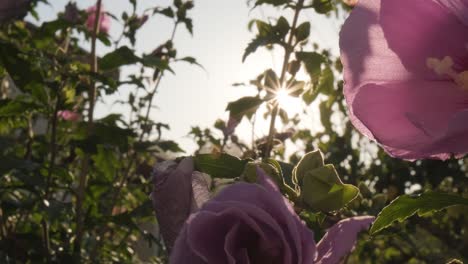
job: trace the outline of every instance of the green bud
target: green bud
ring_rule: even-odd
[[[358,186],[358,187],[360,191],[360,192],[364,198],[370,198],[372,197],[372,193],[365,183],[364,182],[360,182]]]
[[[281,171],[278,171],[278,170],[273,163],[272,165],[269,160],[266,162],[250,162],[246,165],[243,173],[241,177],[244,181],[254,183],[256,183],[258,175],[257,174],[256,168],[259,167],[264,170],[266,174],[272,178],[278,185],[280,180],[282,181],[281,175]]]
[[[318,210],[328,212],[340,209],[357,197],[359,190],[357,187],[349,184],[343,184],[338,175],[333,165],[327,164],[325,166],[310,170],[303,176],[301,187],[301,193],[300,195],[302,202],[314,210]]]
[[[324,166],[324,159],[322,154],[320,150],[310,152],[304,155],[293,170],[293,180],[295,184],[302,185],[302,180],[308,171],[319,168]]]

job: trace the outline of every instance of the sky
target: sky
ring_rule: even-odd
[[[194,33],[192,37],[182,26],[178,29],[174,41],[179,57],[190,56],[195,57],[205,70],[198,67],[181,62],[172,67],[176,74],[169,74],[164,77],[154,100],[156,107],[152,109],[150,117],[155,121],[170,124],[171,130],[164,133],[163,138],[176,140],[189,154],[196,149],[196,144],[187,136],[192,126],[211,127],[218,118],[226,120],[228,115],[225,109],[229,102],[256,93],[253,87],[232,87],[233,83],[246,82],[269,68],[277,69],[281,66],[283,53],[278,49],[271,51],[262,50],[251,55],[243,64],[241,60],[245,47],[254,36],[254,32],[249,32],[247,25],[250,20],[256,18],[265,19],[278,17],[279,12],[291,21],[292,13],[277,9],[264,7],[251,10],[246,0],[194,0],[195,6],[188,16],[194,20]],[[309,10],[303,12],[300,21],[310,21],[312,26],[311,35],[312,41],[320,43],[320,47],[329,49],[333,54],[338,55],[338,32],[342,22],[338,19],[328,19]],[[153,16],[137,34],[136,52],[140,54],[150,52],[170,37],[173,22],[162,16]],[[105,97],[96,107],[96,116],[101,117],[113,112],[127,114],[128,110],[111,103],[120,99],[127,100],[129,87],[123,87],[114,95]],[[53,20],[58,12],[62,11],[69,0],[49,0],[51,5],[40,4],[38,11],[41,21]],[[130,10],[129,0],[103,0],[105,10],[120,18],[123,11]],[[169,5],[172,1],[166,0],[137,0],[140,13],[149,7]],[[312,120],[302,120],[300,127],[314,127],[319,121],[317,105],[313,103],[309,110],[313,113],[308,117]],[[251,127],[245,120],[237,129],[240,138],[250,142],[251,138]],[[259,119],[256,126],[256,136],[261,137],[267,133],[268,121]],[[117,22],[113,21],[109,35],[115,39],[123,28]],[[78,8],[87,8],[96,2],[91,0],[78,0]],[[300,108],[301,101],[290,102],[291,106],[286,110],[292,114]],[[135,71],[131,66],[121,69],[121,76],[125,76]],[[105,54],[111,50],[102,45],[98,45],[98,54]],[[83,41],[83,48],[89,48],[89,43]],[[279,123],[277,128],[281,130]]]

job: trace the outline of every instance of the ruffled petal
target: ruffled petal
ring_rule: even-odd
[[[317,245],[317,254],[316,264],[336,264],[347,254],[352,250],[356,242],[358,233],[368,228],[374,220],[374,216],[361,216],[359,217],[353,217],[342,220],[330,228]]]

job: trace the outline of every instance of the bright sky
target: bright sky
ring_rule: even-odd
[[[190,14],[194,22],[194,33],[193,38],[182,26],[175,36],[175,43],[179,56],[193,56],[205,67],[206,72],[199,68],[182,62],[172,67],[177,75],[168,75],[164,78],[154,101],[158,108],[152,110],[151,118],[159,122],[168,123],[172,128],[163,137],[175,140],[190,154],[197,146],[187,135],[192,126],[211,127],[218,118],[227,119],[226,104],[246,95],[253,94],[255,89],[247,87],[232,87],[232,83],[249,81],[269,67],[277,69],[281,64],[282,53],[278,50],[274,52],[261,51],[250,56],[245,63],[241,62],[243,51],[249,41],[255,35],[247,30],[248,21],[254,18],[278,17],[280,10],[264,8],[251,11],[245,0],[195,0],[195,7]],[[340,22],[335,19],[330,19],[314,14],[312,10],[307,10],[300,19],[310,21],[312,25],[312,39],[324,48],[330,48],[334,55],[338,55],[338,35]],[[147,22],[137,36],[136,48],[138,53],[148,53],[170,37],[172,22],[165,17],[155,16]],[[97,116],[104,116],[111,112],[126,112],[118,105],[112,106],[109,102],[128,98],[128,88],[124,88],[97,106]],[[51,0],[52,6],[40,5],[38,12],[42,20],[52,20],[56,13],[63,10],[68,0]],[[131,9],[128,0],[103,0],[106,10],[119,17],[123,11]],[[172,2],[168,0],[138,0],[139,11],[155,6],[165,6]],[[250,142],[250,126],[245,122],[238,128],[238,135]],[[261,136],[267,133],[267,121],[258,121],[256,135]],[[110,33],[114,38],[120,34],[121,26],[113,22]],[[91,0],[78,0],[78,8],[87,8],[96,2]],[[302,127],[311,127],[318,120],[303,120]],[[98,46],[98,54],[104,54],[109,51],[105,46]],[[133,68],[123,68],[122,76],[132,72]],[[292,14],[286,12],[285,17],[291,20]],[[310,111],[316,112],[312,104]],[[82,43],[86,49],[89,43]]]

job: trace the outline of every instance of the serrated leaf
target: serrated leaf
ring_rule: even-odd
[[[232,156],[228,154],[223,153],[221,154],[199,154],[194,157],[195,169],[198,171],[209,174],[213,177],[224,178],[235,178],[240,176],[244,170],[247,160],[242,160],[236,157]]]
[[[267,23],[260,20],[254,20],[258,30],[258,34],[247,46],[245,50],[243,55],[242,62],[244,62],[247,57],[252,53],[256,51],[258,47],[274,44],[280,44],[283,37],[281,34],[280,30],[275,28],[271,25]]]
[[[383,209],[377,217],[370,230],[370,234],[374,234],[389,226],[394,222],[397,221],[401,222],[417,213],[420,216],[437,211],[441,210],[448,207],[456,205],[464,205],[468,206],[468,199],[462,197],[449,194],[429,191],[418,196],[406,195],[399,196]]]

